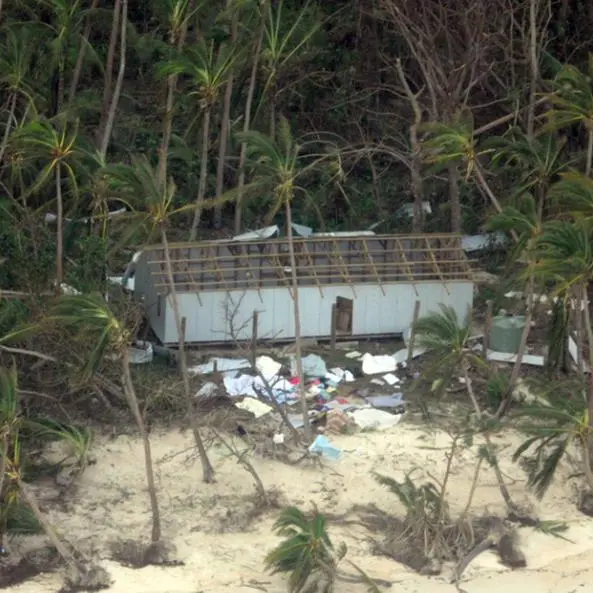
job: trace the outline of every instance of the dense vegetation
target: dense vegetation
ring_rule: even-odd
[[[593,329],[589,309],[573,305],[586,297],[593,274],[593,117],[592,4],[583,0],[309,0],[148,1],[14,0],[0,5],[0,286],[0,358],[4,369],[0,378],[0,535],[24,503],[76,575],[72,582],[88,584],[103,577],[61,542],[45,520],[26,481],[26,446],[56,435],[72,443],[78,471],[85,468],[91,435],[66,423],[65,407],[94,392],[107,407],[112,400],[128,405],[143,440],[153,519],[150,554],[161,544],[160,516],[153,477],[146,415],[140,409],[127,353],[139,323],[139,313],[121,293],[105,303],[106,273],[117,273],[145,242],[193,239],[294,220],[321,229],[350,229],[376,225],[377,230],[476,232],[485,228],[506,232],[511,242],[509,270],[525,291],[527,322],[521,345],[524,352],[539,290],[557,296],[552,318],[548,367],[553,377],[564,379],[568,330],[574,328],[579,353],[576,378],[584,397],[569,399],[548,392],[547,404],[530,410],[544,425],[518,454],[537,446],[531,483],[542,495],[568,447],[575,441],[581,451],[587,488],[593,492],[592,460],[593,384],[581,385],[587,366],[593,369]],[[460,366],[490,460],[495,456],[469,371],[477,369],[498,387],[498,408],[488,419],[498,421],[508,414],[521,366],[521,354],[509,376],[495,378],[467,345],[471,326],[445,310],[421,321],[418,328],[426,345],[438,355],[441,385]],[[179,359],[188,414],[207,483],[214,477],[192,406],[183,350]],[[82,294],[53,299],[67,283]],[[114,371],[105,354],[115,352],[120,368]],[[53,393],[68,394],[53,405]],[[401,207],[412,204],[412,218]]]

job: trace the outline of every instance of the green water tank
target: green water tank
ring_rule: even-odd
[[[524,316],[498,316],[493,318],[489,339],[489,348],[494,351],[517,354],[518,353],[522,335],[526,321]]]

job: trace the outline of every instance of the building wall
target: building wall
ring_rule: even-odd
[[[159,339],[164,342],[164,336],[166,338],[165,325],[167,314],[166,310],[171,306],[166,301],[164,296],[159,296],[155,289],[153,279],[145,260],[146,255],[142,254],[136,264],[134,274],[134,295],[135,299],[142,303],[146,314],[153,330]],[[173,327],[175,327],[174,320],[173,321]],[[177,336],[174,341],[177,342]]]
[[[322,295],[317,287],[303,287],[299,289],[299,300],[301,307],[301,336],[306,337],[330,337],[332,307],[338,296],[353,300],[352,336],[401,333],[409,327],[412,320],[415,301],[421,301],[420,315],[437,310],[441,303],[454,307],[460,318],[464,318],[473,301],[473,284],[469,282],[453,282],[445,284],[437,282],[426,282],[413,285],[404,283],[383,284],[384,294],[378,285],[365,284],[351,287],[345,286],[330,286],[323,289]],[[186,342],[229,342],[235,339],[245,340],[251,338],[253,310],[257,310],[259,314],[258,333],[260,339],[272,339],[285,340],[294,338],[293,301],[287,288],[269,288],[260,292],[249,290],[245,291],[217,292],[178,295],[180,309],[186,318]],[[149,314],[155,333],[165,344],[175,344],[178,340],[171,303],[168,299],[164,321],[158,318],[156,327],[153,321],[153,315]]]

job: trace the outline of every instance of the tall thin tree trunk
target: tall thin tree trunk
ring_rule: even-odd
[[[59,61],[58,74],[57,102],[56,107],[56,115],[61,113],[64,101],[65,87],[65,82],[64,78],[65,74],[65,61],[64,57],[60,57]]]
[[[167,80],[167,87],[166,108],[163,126],[163,134],[160,147],[159,146],[157,177],[159,184],[165,183],[167,178],[168,155],[170,142],[172,134],[172,129],[174,105],[178,76],[172,73]],[[184,18],[180,28],[179,37],[175,43],[174,35],[171,41],[176,48],[178,52],[181,52],[185,44],[188,26],[188,19]],[[192,10],[193,6],[193,0],[188,3],[188,10]]]
[[[0,459],[0,510],[5,503],[4,490],[4,485],[6,472],[8,453],[8,443],[9,445],[8,435],[6,431],[2,437],[2,445]],[[5,541],[7,518],[6,513],[0,513],[0,551],[5,549]]]
[[[128,400],[128,404],[136,422],[143,444],[146,476],[152,516],[152,523],[151,542],[159,542],[162,536],[161,529],[160,511],[159,509],[151,450],[150,439],[146,427],[146,423],[140,410],[130,371],[130,363],[127,348],[123,350],[122,359],[122,367],[124,392]]]
[[[46,518],[40,508],[36,498],[29,486],[18,477],[18,485],[19,491],[23,498],[26,504],[31,510],[36,519],[53,546],[64,561],[70,568],[79,572],[81,567],[72,553],[60,539],[53,527]]]
[[[223,110],[220,131],[220,137],[218,158],[216,176],[215,197],[219,199],[223,192],[224,180],[224,174],[230,124],[230,120],[231,102],[233,89],[234,75],[231,68],[228,75],[223,103]],[[230,42],[233,47],[236,43],[238,28],[238,9],[234,7],[234,12],[232,18],[230,36]],[[222,204],[216,204],[214,212],[214,227],[219,230],[222,225]],[[232,0],[227,0],[227,10],[231,9]]]
[[[92,14],[87,16],[84,30],[71,82],[68,95],[68,108],[71,108],[81,76],[88,43],[91,30],[92,20]],[[95,10],[98,6],[100,0],[93,0],[91,7],[91,11]]]
[[[585,173],[587,177],[590,177],[593,164],[593,127],[589,127],[588,131],[587,154],[586,171]]]
[[[118,74],[110,105],[107,116],[99,150],[100,155],[104,160],[106,155],[113,128],[117,108],[122,88],[125,73],[126,65],[127,39],[126,34],[127,26],[128,0],[123,0],[122,9],[120,43],[120,60]]]
[[[535,278],[532,272],[528,281],[527,288],[526,302],[525,325],[523,329],[516,358],[507,387],[506,391],[503,395],[502,400],[496,413],[496,417],[499,418],[506,413],[512,400],[512,395],[520,375],[523,360],[527,345],[527,340],[531,330],[531,324],[533,317],[535,305],[534,301],[535,291]]]
[[[185,339],[180,312],[170,256],[170,252],[167,235],[165,230],[161,228],[161,239],[163,247],[168,283],[175,321],[179,339],[179,363],[182,376],[187,407],[188,418],[201,461],[203,473],[203,481],[211,484],[214,480],[214,470],[210,462],[205,446],[201,437],[194,409],[185,352]]]
[[[448,166],[449,194],[449,200],[451,211],[451,231],[454,233],[460,233],[462,230],[462,216],[459,181],[459,173],[458,164],[451,162]]]
[[[422,165],[421,148],[418,136],[418,128],[422,122],[422,111],[416,95],[411,90],[399,59],[395,63],[398,76],[414,114],[414,119],[409,128],[409,133],[411,149],[411,189],[413,197],[413,232],[418,233],[422,232],[424,224],[424,213],[423,206],[424,196],[422,172]]]
[[[537,16],[538,0],[530,0],[529,7],[529,20],[530,26],[529,49],[529,58],[531,74],[529,97],[529,102],[527,118],[527,136],[532,141],[534,136],[535,112],[535,105],[537,86],[539,75],[538,37],[537,32]]]
[[[55,167],[56,194],[57,206],[56,233],[56,293],[58,296],[61,292],[61,287],[64,278],[63,265],[63,260],[64,256],[63,251],[63,203],[61,183],[61,164],[59,160]]]
[[[593,427],[593,328],[591,324],[590,306],[588,296],[588,282],[584,281],[582,287],[582,304],[584,309],[585,329],[587,333],[588,349],[589,376],[588,379],[588,418],[589,426]],[[593,444],[593,440],[589,437],[589,444],[590,452]],[[577,306],[581,307],[581,303],[577,302]]]
[[[122,0],[115,0],[113,11],[112,22],[107,57],[106,62],[102,106],[99,128],[97,132],[97,144],[99,144],[104,136],[103,132],[109,109],[112,92],[112,84],[115,55],[120,28],[119,24],[122,4]]]
[[[252,107],[256,84],[262,45],[265,28],[265,20],[262,16],[254,51],[254,54],[246,100],[243,129],[243,132],[247,132],[250,128]],[[236,234],[240,233],[242,229],[243,196],[245,181],[245,166],[247,150],[247,143],[242,141],[241,145],[238,169],[239,167],[239,175],[237,191],[237,197],[235,205],[235,217],[234,230]]]
[[[197,230],[200,223],[202,211],[202,206],[205,197],[208,167],[208,158],[210,134],[210,128],[211,108],[209,105],[205,107],[203,120],[202,133],[200,171],[200,176],[193,221],[190,232],[189,241],[195,241],[197,234]]]
[[[298,386],[304,426],[304,435],[306,443],[310,443],[312,436],[304,383],[304,376],[302,362],[302,352],[298,279],[296,265],[296,259],[294,249],[294,241],[292,227],[292,216],[290,199],[286,198],[286,202],[285,207],[286,215],[287,235],[291,273],[293,307],[294,313],[295,335],[296,370],[299,383]]]
[[[14,119],[17,100],[17,93],[13,92],[10,99],[10,104],[8,116],[1,145],[0,146],[0,163],[1,165],[4,156],[10,135],[10,133]]]
[[[484,427],[484,431],[483,435],[486,443],[489,458],[489,462],[494,471],[498,486],[504,501],[509,509],[517,514],[521,514],[513,501],[498,464],[498,460],[495,453],[495,449],[491,441],[488,427]],[[474,392],[471,379],[469,375],[467,361],[462,366],[468,394],[476,412],[476,416],[480,422],[483,417]]]

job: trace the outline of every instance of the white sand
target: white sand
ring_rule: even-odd
[[[264,572],[261,560],[276,541],[270,530],[275,514],[258,519],[242,532],[246,496],[254,492],[251,477],[219,447],[211,452],[217,475],[216,485],[202,484],[199,462],[183,454],[167,460],[171,455],[192,446],[189,433],[170,432],[152,435],[153,454],[156,461],[164,536],[177,546],[177,558],[186,564],[178,567],[149,567],[139,570],[127,569],[109,560],[108,543],[115,538],[149,539],[150,519],[141,446],[137,439],[122,436],[114,440],[99,439],[93,448],[98,462],[86,469],[65,509],[47,502],[49,490],[39,493],[51,518],[62,534],[86,550],[93,549],[115,581],[109,593],[234,593],[264,591],[271,593],[286,593],[282,575],[271,577]],[[429,434],[405,421],[388,431],[336,437],[331,440],[344,449],[343,458],[322,468],[288,466],[274,461],[257,459],[253,462],[267,488],[281,489],[286,502],[308,509],[314,501],[323,512],[344,513],[356,504],[374,503],[395,513],[402,511],[394,495],[373,480],[372,470],[399,478],[416,465],[436,476],[442,475],[449,438],[445,433]],[[557,482],[537,509],[540,518],[569,521],[571,529],[565,534],[573,543],[525,529],[520,530],[529,568],[514,572],[502,566],[493,552],[482,553],[466,571],[461,586],[469,593],[525,593],[526,589],[539,593],[565,593],[593,591],[593,521],[577,512],[571,490],[564,479]],[[457,590],[449,581],[452,567],[445,567],[442,577],[428,578],[415,574],[398,563],[370,554],[369,533],[359,526],[329,526],[335,542],[346,541],[350,557],[373,576],[395,582],[391,591],[414,593],[451,593]],[[450,488],[450,501],[455,511],[465,504],[474,466],[474,452],[464,451],[456,462]],[[505,512],[492,471],[483,471],[474,504],[474,514]],[[517,435],[505,436],[507,447],[501,453],[501,464],[517,502],[526,503],[525,473],[509,459],[518,442]],[[54,593],[61,585],[60,575],[49,575],[10,589],[14,593]],[[366,591],[363,585],[337,584],[336,593],[356,593]]]

